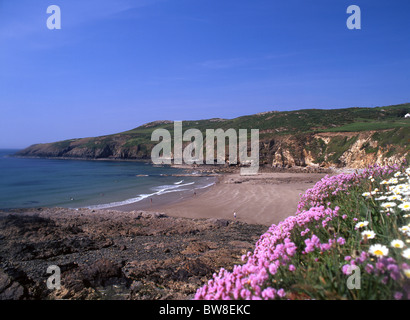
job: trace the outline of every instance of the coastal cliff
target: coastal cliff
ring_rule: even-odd
[[[269,141],[261,148],[261,153],[264,153],[264,163],[277,167],[292,167],[296,166],[309,167],[336,167],[363,168],[373,164],[382,165],[386,165],[403,162],[404,160],[409,158],[409,149],[408,136],[409,132],[404,130],[387,130],[379,132],[377,131],[353,132],[322,133],[307,135],[302,137],[292,136],[287,136],[280,139]],[[381,144],[377,137],[380,133],[393,136],[398,135],[402,140],[396,143],[386,144]],[[407,140],[407,143],[402,143]]]
[[[322,110],[315,109],[280,112],[273,111],[231,119],[214,119],[183,122],[184,130],[195,128],[201,130],[205,136],[205,129],[260,129],[260,163],[266,166],[281,167],[343,167],[360,168],[372,164],[387,164],[401,162],[405,159],[410,160],[410,119],[403,118],[410,110],[410,103],[394,106],[371,108],[357,108]],[[150,160],[151,152],[156,143],[150,140],[153,130],[161,128],[169,130],[173,135],[173,123],[169,121],[155,121],[122,133],[92,138],[73,139],[51,143],[36,144],[18,152],[16,156],[59,158],[87,159]]]

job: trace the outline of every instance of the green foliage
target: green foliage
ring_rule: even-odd
[[[70,147],[71,143],[77,140],[75,139],[69,139],[71,140],[66,140],[57,142],[53,144],[54,146],[55,147],[59,149],[64,149]]]
[[[383,130],[397,128],[406,127],[410,128],[410,121],[404,120],[398,120],[396,121],[386,121],[364,122],[355,122],[351,123],[335,128],[320,130],[322,132],[357,132],[364,131],[379,130]]]
[[[103,149],[109,146],[110,140],[111,139],[105,139],[103,140],[92,140],[82,145],[80,145],[80,147],[90,149],[92,150]]]
[[[335,163],[340,163],[339,159],[346,150],[357,141],[358,136],[355,136],[350,138],[346,137],[335,137],[331,139],[327,147],[327,151],[329,155],[328,160],[329,160]]]
[[[397,128],[391,131],[383,131],[377,132],[372,135],[372,138],[377,141],[378,141],[379,145],[383,147],[386,147],[390,145],[402,146],[409,146],[410,144],[410,126],[405,126],[407,127]]]

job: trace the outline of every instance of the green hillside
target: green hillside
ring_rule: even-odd
[[[191,128],[200,129],[205,136],[206,129],[259,129],[261,142],[269,145],[287,137],[292,140],[297,140],[296,144],[306,144],[306,148],[311,150],[313,155],[325,159],[326,155],[317,143],[321,143],[311,139],[312,135],[318,134],[355,133],[359,134],[365,132],[371,133],[373,141],[377,141],[378,146],[369,146],[368,153],[377,153],[380,147],[389,147],[391,152],[407,152],[410,140],[410,118],[403,117],[410,112],[410,103],[405,104],[371,108],[351,108],[326,110],[320,109],[310,109],[278,112],[274,111],[228,119],[187,120],[183,122],[183,131]],[[173,135],[173,122],[169,120],[151,122],[127,131],[116,134],[91,138],[73,139],[51,143],[33,145],[19,152],[19,156],[86,158],[95,159],[102,158],[123,159],[149,159],[151,150],[157,142],[151,141],[151,135],[154,130],[159,128],[168,129]],[[337,160],[335,154],[342,155],[346,148],[352,145],[352,141],[349,137],[350,144],[344,141],[337,141],[326,148],[330,150],[337,149],[336,151],[330,151],[333,160]],[[261,146],[261,158],[269,163],[275,155],[275,148]],[[296,146],[289,146],[290,152],[298,152]]]

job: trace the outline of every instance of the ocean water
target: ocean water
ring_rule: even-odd
[[[170,175],[187,174],[186,170],[173,168],[166,166],[154,166],[150,164],[141,162],[115,161],[94,161],[72,160],[17,158],[10,156],[19,150],[0,150],[0,209],[38,207],[55,207],[78,208],[82,207],[95,208],[106,208],[118,205],[134,203],[141,201],[149,197],[162,195],[170,192],[189,191],[206,188],[214,183],[214,177],[179,176]]]

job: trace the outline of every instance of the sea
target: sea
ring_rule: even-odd
[[[19,150],[13,149],[0,149],[0,209],[30,208],[43,207],[82,208],[102,209],[145,201],[149,198],[156,197],[172,193],[193,193],[197,190],[209,187],[215,183],[215,177],[205,177],[193,172],[168,166],[157,166],[145,162],[129,161],[48,159],[38,158],[21,158],[12,156]]]

